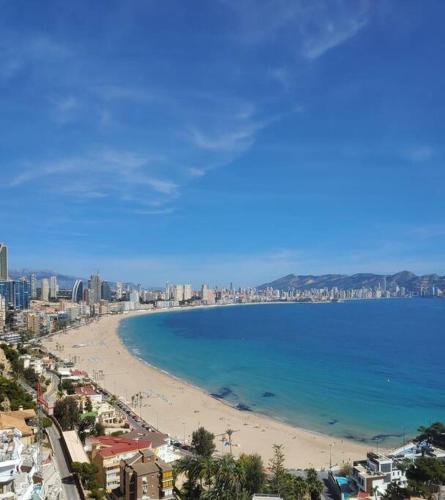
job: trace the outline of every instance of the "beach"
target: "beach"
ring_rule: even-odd
[[[237,455],[244,453],[260,453],[266,465],[271,456],[273,444],[282,444],[286,458],[286,466],[290,468],[329,468],[331,452],[332,464],[340,465],[364,458],[371,446],[344,439],[333,437],[292,426],[254,412],[243,412],[209,395],[202,390],[159,369],[139,359],[125,347],[118,334],[119,323],[130,315],[151,314],[156,312],[133,312],[128,314],[105,316],[87,325],[43,339],[43,344],[49,351],[66,360],[74,361],[76,368],[84,370],[102,386],[130,404],[133,394],[142,393],[142,404],[135,409],[142,417],[160,430],[182,441],[190,441],[192,432],[201,426],[214,433],[217,451],[228,452],[228,447],[223,446],[221,435],[229,428],[236,430],[233,436],[233,453]]]

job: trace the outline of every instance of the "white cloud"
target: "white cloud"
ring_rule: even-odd
[[[238,24],[238,37],[240,41],[252,44],[272,43],[279,39],[286,42],[289,47],[294,47],[305,59],[316,59],[335,47],[339,46],[354,36],[369,23],[370,0],[351,2],[344,0],[338,0],[334,2],[329,0],[313,0],[309,3],[302,0],[266,0],[259,2],[252,0],[220,0],[237,14]],[[275,75],[285,86],[288,81],[286,74],[279,71]]]
[[[127,202],[133,205],[141,205],[138,199],[154,194],[161,195],[165,202],[176,196],[179,185],[173,180],[158,176],[154,171],[159,160],[154,156],[136,154],[132,152],[107,149],[89,154],[83,157],[71,158],[65,158],[55,162],[25,170],[10,180],[9,187],[14,188],[19,187],[27,183],[33,183],[38,190],[45,191],[55,194],[83,198],[98,199],[110,196],[118,201]]]
[[[321,56],[328,51],[340,45],[354,36],[363,28],[365,27],[368,21],[365,16],[352,16],[343,18],[327,20],[319,25],[312,33],[306,35],[303,44],[302,54],[308,59],[315,59]]]

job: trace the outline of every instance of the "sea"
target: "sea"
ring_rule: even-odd
[[[193,384],[210,394],[244,411],[254,411],[306,429],[358,441],[396,445],[416,435],[417,427],[437,421],[445,422],[445,299],[402,299],[359,300],[325,304],[299,303],[260,304],[207,308],[131,317],[121,322],[119,333],[126,346],[138,357],[153,365]]]

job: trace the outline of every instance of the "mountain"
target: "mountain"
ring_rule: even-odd
[[[40,288],[40,279],[48,279],[52,276],[56,276],[58,284],[60,289],[72,289],[74,283],[77,279],[81,279],[85,284],[88,283],[88,278],[85,278],[62,274],[49,270],[32,270],[27,268],[19,270],[9,270],[9,275],[11,279],[18,279],[24,276],[28,278],[33,272],[36,276],[37,283]],[[138,287],[135,283],[129,282],[123,282],[124,287],[134,288]],[[163,287],[152,287],[143,287],[150,290],[159,290]],[[106,280],[112,288],[115,288],[116,282]]]
[[[18,279],[23,276],[28,277],[33,273],[35,273],[38,282],[42,279],[48,279],[52,276],[56,276],[58,284],[61,289],[71,289],[77,279],[81,279],[87,281],[85,278],[77,277],[68,275],[60,274],[56,272],[48,270],[41,270],[39,271],[27,269],[22,269],[20,270],[10,270],[9,275],[11,279]]]
[[[445,276],[441,276],[433,274],[418,276],[411,272],[407,271],[403,271],[392,275],[384,275],[368,273],[360,273],[352,275],[334,274],[318,275],[300,275],[290,274],[271,282],[260,285],[258,289],[264,289],[269,287],[285,291],[292,289],[331,288],[336,287],[339,289],[355,289],[364,287],[367,288],[383,287],[385,278],[387,290],[396,286],[405,287],[407,291],[414,291],[418,290],[422,287],[426,288],[436,286],[445,291]]]

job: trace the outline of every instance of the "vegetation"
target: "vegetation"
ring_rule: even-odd
[[[436,422],[428,427],[423,427],[423,426],[418,429],[419,434],[416,439],[416,441],[427,441],[431,444],[437,447],[445,448],[445,424],[440,422]]]
[[[197,455],[207,458],[211,457],[215,450],[214,435],[208,431],[203,427],[197,429],[199,430],[194,431],[192,435],[192,440],[191,444],[192,448]]]
[[[70,397],[66,397],[56,401],[53,412],[54,416],[57,420],[64,431],[69,430],[73,430],[79,423],[79,408],[77,402],[74,398]]]
[[[96,477],[98,470],[97,465],[88,463],[72,462],[72,471],[78,474],[82,484],[86,489],[90,491],[89,497],[99,499],[104,497],[103,493],[99,490],[99,486]]]
[[[17,382],[8,379],[0,375],[0,404],[4,403],[8,400],[11,410],[18,410],[21,405],[25,409],[35,408],[35,404],[31,395],[26,392]]]
[[[408,490],[411,496],[421,496],[425,498],[430,498],[433,493],[437,491],[439,485],[445,484],[445,465],[441,460],[430,457],[420,457],[410,466],[406,472],[406,474],[408,481]]]
[[[251,499],[254,493],[265,493],[278,494],[286,500],[302,500],[310,495],[313,500],[318,499],[323,489],[323,485],[318,478],[315,469],[308,469],[306,478],[294,476],[287,472],[284,465],[285,460],[282,446],[274,445],[274,454],[269,464],[270,476],[266,477],[261,456],[242,454],[238,460],[231,455],[225,455],[221,457],[214,457],[208,453],[210,449],[214,450],[213,441],[213,436],[202,428],[193,434],[195,455],[181,460],[175,465],[175,475],[182,474],[186,477],[180,495],[181,499],[187,500],[192,499],[244,500]],[[196,446],[201,443],[205,442],[205,446]]]
[[[75,392],[75,388],[73,383],[71,380],[65,379],[59,385],[58,389],[60,393],[63,393],[64,391],[69,395],[73,395]]]

